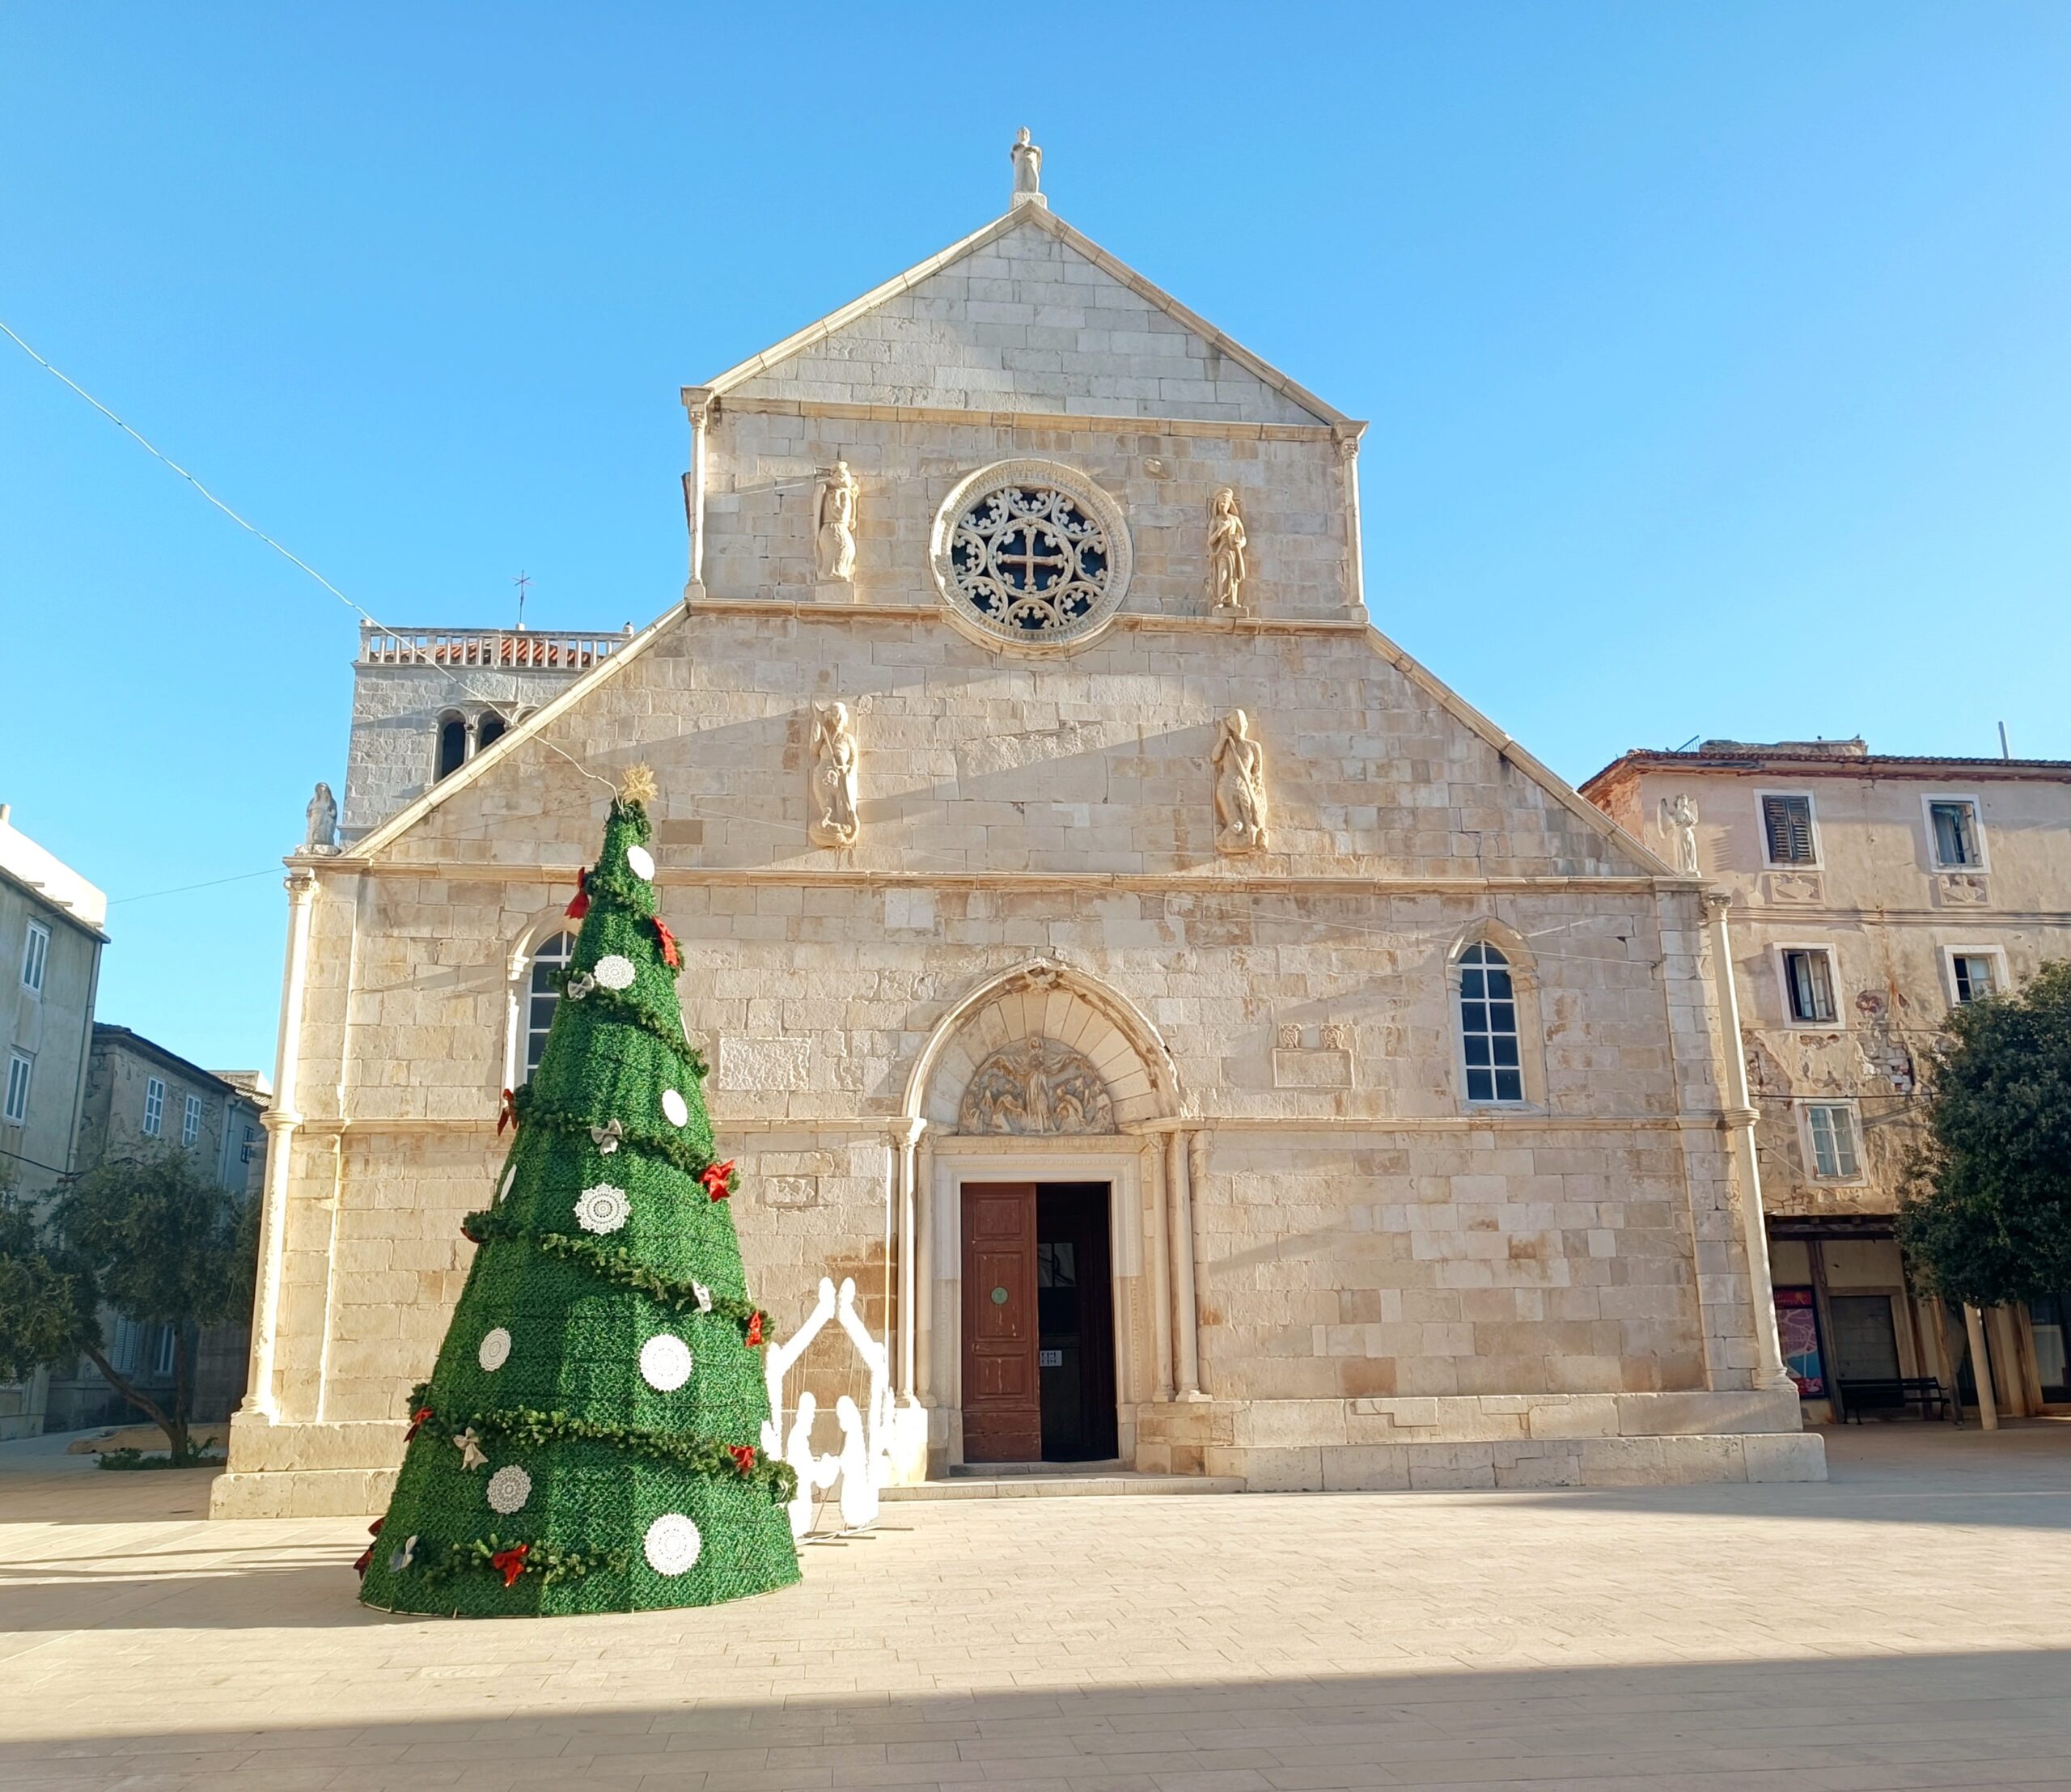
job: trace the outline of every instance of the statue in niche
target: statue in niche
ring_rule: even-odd
[[[1661,807],[1664,824],[1674,834],[1675,841],[1675,860],[1678,870],[1685,875],[1699,875],[1698,848],[1696,831],[1700,813],[1693,799],[1688,793],[1679,793],[1672,799],[1663,799]]]
[[[858,748],[849,705],[841,701],[815,706],[809,835],[814,844],[823,846],[854,845],[860,832],[858,799]]]
[[[1010,155],[1013,167],[1013,203],[1019,204],[1041,198],[1040,175],[1043,151],[1032,142],[1028,127],[1019,129]]]
[[[963,1134],[1078,1134],[1113,1133],[1116,1129],[1112,1099],[1104,1081],[1082,1054],[1043,1036],[1028,1036],[997,1050],[980,1065],[967,1087],[959,1108],[958,1132]]]
[[[845,460],[839,460],[820,477],[817,498],[816,526],[817,576],[821,582],[853,582],[856,548],[855,528],[859,491],[858,482]]]
[[[1242,587],[1247,574],[1247,539],[1233,488],[1223,487],[1216,493],[1210,504],[1208,546],[1213,610],[1218,614],[1239,614],[1243,610]]]
[[[337,832],[339,812],[337,804],[327,782],[318,782],[306,811],[306,837],[303,850],[309,854],[327,855],[337,852]]]
[[[1214,794],[1218,849],[1227,853],[1243,853],[1264,849],[1268,844],[1261,744],[1250,735],[1247,717],[1239,709],[1220,721],[1211,761],[1215,769]]]

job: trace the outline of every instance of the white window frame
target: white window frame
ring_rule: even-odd
[[[1827,1032],[1842,1030],[1846,1025],[1846,1010],[1837,950],[1832,942],[1789,941],[1775,943],[1772,949],[1784,1023],[1794,1030]],[[1800,1020],[1793,1012],[1787,955],[1796,951],[1823,955],[1827,960],[1836,1015],[1830,1020]]]
[[[533,1070],[527,1062],[532,1032],[532,980],[534,966],[542,948],[561,933],[568,934],[572,942],[579,936],[580,923],[569,919],[557,909],[529,930],[510,960],[510,1020],[505,1056],[504,1086],[514,1088],[529,1078]],[[572,962],[573,944],[569,960],[559,963]]]
[[[24,1127],[28,1117],[35,1061],[33,1054],[11,1049],[9,1057],[3,1116],[6,1125]]]
[[[1998,946],[1985,944],[1943,945],[1942,951],[1946,993],[1951,1007],[1967,1005],[1959,995],[1955,963],[1959,957],[1990,959],[1993,964],[1994,995],[2003,995],[2010,992],[2010,984],[2005,950]]]
[[[145,1136],[155,1138],[162,1136],[167,1086],[163,1078],[151,1077],[146,1080],[143,1111],[142,1131]]]
[[[1755,792],[1755,816],[1764,870],[1790,871],[1809,871],[1823,870],[1823,851],[1815,792],[1807,789],[1764,789]],[[1771,798],[1802,799],[1806,803],[1812,858],[1805,861],[1778,861],[1771,857],[1764,802]]]
[[[32,919],[27,926],[20,980],[23,988],[40,998],[44,988],[52,930],[45,925]]]
[[[1921,807],[1928,866],[1936,873],[1989,871],[1989,852],[1983,818],[1982,798],[1967,792],[1932,791],[1921,794]],[[1968,803],[1971,811],[1974,841],[1978,856],[1974,864],[1946,865],[1939,860],[1933,810],[1935,803]]]
[[[181,1144],[183,1148],[191,1148],[199,1138],[203,1114],[203,1104],[200,1095],[191,1091],[184,1095],[182,1112]]]
[[[158,1328],[153,1345],[150,1371],[155,1378],[172,1377],[176,1366],[176,1332],[174,1325],[164,1324]]]
[[[1866,1182],[1865,1143],[1857,1103],[1851,1099],[1802,1100],[1798,1104],[1803,1162],[1807,1180],[1825,1186],[1842,1186]],[[1846,1116],[1849,1129],[1849,1149],[1855,1163],[1852,1171],[1828,1176],[1819,1171],[1813,1111],[1839,1111]]]

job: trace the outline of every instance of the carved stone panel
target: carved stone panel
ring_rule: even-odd
[[[980,1065],[964,1091],[959,1111],[958,1131],[963,1134],[1024,1135],[1112,1133],[1116,1130],[1112,1098],[1103,1079],[1084,1056],[1053,1040],[1032,1034],[1000,1049]]]
[[[1798,903],[1815,904],[1823,902],[1823,881],[1819,874],[1811,872],[1770,872],[1765,879],[1769,901],[1778,904]]]
[[[1982,875],[1968,872],[1942,873],[1936,878],[1937,892],[1941,906],[1970,907],[1989,904],[1989,891],[1986,879]]]

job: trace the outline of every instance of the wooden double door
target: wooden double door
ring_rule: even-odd
[[[966,1183],[962,1187],[963,1276],[963,1408],[965,1459],[972,1463],[1105,1460],[1116,1448],[1112,1291],[1109,1241],[1110,1185],[1105,1183]]]

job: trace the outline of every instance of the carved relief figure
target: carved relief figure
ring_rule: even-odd
[[[1692,798],[1686,793],[1679,793],[1675,798],[1662,799],[1662,811],[1665,825],[1674,832],[1675,841],[1675,862],[1679,871],[1687,875],[1699,875],[1698,850],[1696,831],[1700,813]]]
[[[1239,613],[1243,610],[1242,587],[1247,574],[1246,551],[1247,539],[1234,489],[1226,486],[1217,491],[1210,504],[1208,546],[1212,599],[1216,613]]]
[[[311,854],[329,854],[337,849],[337,804],[327,783],[320,782],[317,783],[306,811],[307,828],[304,850]]]
[[[1058,1042],[1040,1036],[1030,1036],[1002,1048],[985,1061],[971,1078],[959,1105],[958,1129],[963,1134],[1103,1133],[1116,1131],[1112,1099],[1103,1079],[1083,1056]]]
[[[1249,734],[1247,714],[1239,709],[1221,721],[1211,759],[1215,769],[1214,794],[1218,849],[1226,853],[1241,853],[1264,849],[1268,843],[1261,745]]]
[[[860,832],[858,800],[858,748],[849,708],[840,701],[815,707],[809,835],[814,844],[824,846],[848,846],[854,844]]]
[[[821,475],[818,489],[816,524],[817,577],[822,581],[849,582],[853,579],[856,547],[855,528],[859,491],[858,481],[845,460],[837,460],[833,468]]]
[[[1041,148],[1033,144],[1027,127],[1019,129],[1009,153],[1013,167],[1013,199],[1018,204],[1027,197],[1040,196]]]

